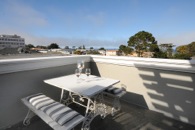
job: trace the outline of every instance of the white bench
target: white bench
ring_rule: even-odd
[[[24,125],[29,125],[32,112],[34,112],[33,115],[35,114],[37,115],[51,127],[55,130],[70,130],[72,129],[80,123],[85,121],[85,117],[83,116],[82,115],[61,103],[57,102],[41,93],[33,95],[21,99],[24,104],[29,108],[29,111],[25,119],[24,120]]]

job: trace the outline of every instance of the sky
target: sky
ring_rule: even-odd
[[[164,43],[172,43],[177,46],[188,44],[195,41],[195,7],[194,9],[195,0],[1,0],[0,9],[0,34],[6,34],[10,35],[15,34],[19,35],[25,39],[26,44],[40,45],[44,45],[46,46],[52,43],[57,43],[62,48],[66,46],[78,46],[85,45],[86,48],[92,47],[97,48],[103,47],[107,49],[112,48],[118,48],[121,44],[126,45],[129,38],[140,31],[146,31],[152,34],[159,44]]]

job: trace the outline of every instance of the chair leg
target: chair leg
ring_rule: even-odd
[[[23,125],[27,126],[31,124],[30,123],[31,118],[35,116],[34,112],[33,112],[29,109],[27,114],[24,120],[23,121]]]
[[[118,97],[115,97],[113,104],[112,111],[111,110],[111,115],[114,116],[116,112],[120,111],[121,107],[120,100]]]

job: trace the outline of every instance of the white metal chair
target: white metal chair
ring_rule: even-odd
[[[123,84],[122,83],[121,88],[118,88],[113,86],[109,88],[104,91],[104,95],[105,97],[109,97],[112,99],[110,100],[106,100],[107,102],[111,102],[112,107],[111,110],[111,114],[113,117],[115,113],[121,110],[120,98],[126,94],[126,86]]]

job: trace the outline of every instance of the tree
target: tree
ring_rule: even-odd
[[[95,48],[91,47],[90,46],[90,50],[93,50]]]
[[[69,49],[69,46],[65,46],[65,49]]]
[[[172,56],[173,49],[172,48],[176,45],[174,45],[171,43],[166,43],[158,45],[161,47],[161,51],[168,53],[167,54],[168,59],[169,58],[173,57]]]
[[[79,46],[78,49],[85,49],[85,46],[83,45],[81,46]]]
[[[189,44],[188,43],[189,53],[191,56],[195,56],[195,42],[193,42]]]
[[[176,53],[174,56],[174,59],[183,59],[190,60],[191,58],[190,54],[188,53],[186,54],[182,53],[184,54],[180,53]]]
[[[76,49],[76,47],[74,46],[72,46],[72,49]]]
[[[87,54],[92,54],[99,55],[100,53],[98,51],[94,50],[91,50],[87,51]]]
[[[151,44],[149,48],[149,51],[152,52],[159,52],[160,50],[157,44],[157,42],[152,44]]]
[[[24,46],[27,48],[34,48],[34,45],[30,44]]]
[[[167,53],[160,50],[158,52],[154,52],[153,54],[153,58],[168,58],[167,55]]]
[[[119,51],[122,52],[123,52],[126,47],[126,45],[120,45],[119,47]]]
[[[103,47],[102,47],[98,50],[107,50]]]
[[[181,45],[183,46],[178,46],[176,49],[177,52],[181,54],[185,54],[189,53],[189,49],[188,45]]]
[[[133,49],[128,46],[124,49],[124,54],[127,55],[131,53],[132,53]]]
[[[59,47],[57,43],[51,43],[48,47],[48,49],[58,49]]]
[[[120,45],[119,48],[119,52],[121,52],[125,54],[126,55],[130,54],[133,50],[133,49],[128,46],[122,45]]]
[[[35,47],[43,49],[47,49],[47,47],[46,46],[38,45]]]
[[[73,52],[75,53],[73,54],[82,55],[82,52],[78,50]]]
[[[143,31],[141,31],[137,33],[133,36],[131,36],[127,42],[128,44],[128,46],[133,47],[135,48],[136,52],[138,55],[138,57],[141,57],[143,52],[146,51],[147,51],[147,50],[150,46],[152,44],[156,44],[156,43],[155,39],[151,33]]]

